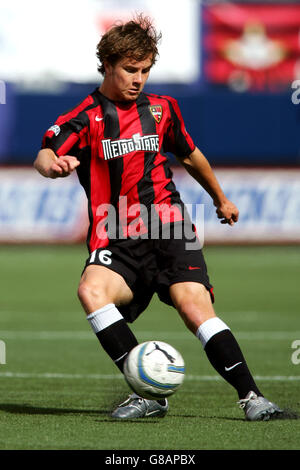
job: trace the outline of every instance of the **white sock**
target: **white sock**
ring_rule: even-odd
[[[230,330],[230,329],[221,319],[217,317],[214,317],[207,320],[199,326],[198,331],[197,329],[196,335],[200,340],[202,344],[203,347],[205,347],[206,343],[216,334],[222,331],[227,329]]]
[[[111,303],[106,305],[90,314],[86,317],[90,324],[95,334],[96,334],[116,322],[123,319],[123,317],[115,305]]]

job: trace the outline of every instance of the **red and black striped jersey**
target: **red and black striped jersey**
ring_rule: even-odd
[[[105,97],[98,88],[74,108],[58,117],[55,123],[44,135],[42,148],[51,148],[58,156],[69,155],[76,156],[81,163],[77,168],[78,177],[86,193],[88,200],[90,226],[88,236],[88,246],[90,251],[107,246],[113,238],[125,238],[137,232],[141,234],[149,229],[148,220],[149,211],[154,207],[159,219],[160,223],[182,220],[182,213],[177,209],[182,203],[173,181],[167,151],[179,157],[185,157],[193,152],[195,145],[185,128],[181,113],[176,100],[170,97],[141,93],[135,102],[114,102]],[[110,233],[108,226],[108,217],[117,217],[116,230]],[[169,207],[176,208],[171,213],[171,218],[166,216],[164,209]]]

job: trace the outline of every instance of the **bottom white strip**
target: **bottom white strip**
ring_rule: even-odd
[[[104,379],[113,380],[117,379],[118,380],[125,378],[122,374],[78,374],[56,373],[34,373],[12,372],[0,372],[0,377],[6,378],[10,378],[49,379],[92,379],[99,380]],[[300,376],[264,376],[256,375],[253,379],[260,381],[300,381]],[[223,380],[221,376],[213,375],[186,375],[184,380],[191,381],[216,381]]]

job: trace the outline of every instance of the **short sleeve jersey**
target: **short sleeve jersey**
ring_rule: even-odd
[[[123,103],[111,101],[97,89],[74,108],[58,117],[55,123],[44,135],[42,148],[51,148],[58,157],[65,155],[76,156],[80,162],[77,171],[79,180],[87,195],[90,225],[87,242],[90,251],[107,246],[113,238],[130,236],[131,232],[143,234],[147,229],[144,215],[154,209],[160,223],[173,222],[182,219],[182,213],[177,209],[182,203],[173,181],[168,159],[167,151],[181,158],[190,155],[195,147],[192,139],[187,132],[176,100],[170,97],[141,93],[136,101]],[[108,217],[114,214],[117,226],[112,235],[108,227]],[[176,208],[169,213],[170,217],[165,218],[165,208]]]

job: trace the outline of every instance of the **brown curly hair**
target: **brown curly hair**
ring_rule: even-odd
[[[103,35],[97,46],[97,50],[96,55],[100,63],[97,69],[103,76],[105,72],[104,62],[106,61],[112,65],[116,64],[122,57],[130,57],[137,61],[141,61],[152,55],[152,66],[155,62],[158,54],[158,43],[161,38],[161,33],[157,33],[149,17],[144,17],[142,14],[124,24],[119,24],[115,25],[107,32]]]

